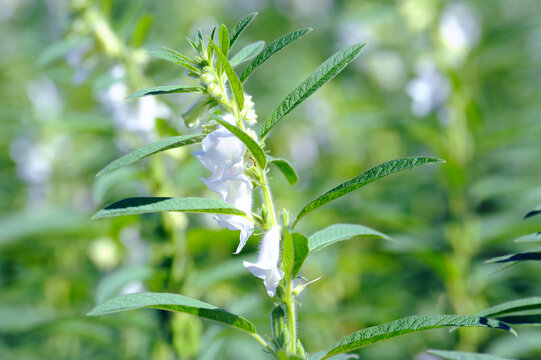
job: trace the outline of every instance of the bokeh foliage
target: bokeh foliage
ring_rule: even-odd
[[[299,311],[300,335],[308,349],[327,349],[335,339],[359,329],[413,314],[453,313],[470,315],[492,305],[541,293],[538,262],[526,262],[499,272],[500,266],[484,264],[485,259],[532,249],[510,240],[540,230],[539,217],[520,220],[541,201],[539,157],[540,133],[538,90],[541,77],[541,5],[536,1],[459,1],[451,3],[437,0],[367,1],[316,0],[312,1],[62,1],[5,1],[0,17],[2,105],[0,112],[0,210],[0,358],[252,359],[265,357],[252,339],[188,316],[149,310],[93,319],[83,316],[91,307],[125,288],[179,293],[204,300],[254,320],[257,327],[265,330],[271,305],[259,282],[242,269],[241,261],[258,247],[252,240],[245,254],[233,257],[237,234],[214,228],[207,218],[178,214],[151,215],[90,222],[90,215],[100,206],[130,196],[211,196],[196,178],[205,172],[187,150],[173,150],[137,165],[94,179],[94,174],[118,156],[160,138],[194,132],[184,127],[179,115],[187,110],[193,98],[184,94],[165,95],[157,100],[124,100],[129,93],[153,85],[193,83],[177,66],[149,58],[148,51],[166,46],[189,53],[185,37],[220,23],[233,24],[248,12],[260,12],[237,46],[260,40],[269,43],[283,33],[309,26],[315,30],[271,59],[249,77],[247,86],[261,118],[266,118],[284,96],[335,51],[357,42],[368,42],[356,62],[290,114],[273,131],[270,145],[272,153],[291,160],[301,178],[292,188],[278,172],[273,173],[276,204],[295,211],[322,192],[376,164],[398,157],[429,154],[447,160],[444,166],[396,175],[337,201],[303,219],[298,228],[309,235],[335,222],[364,224],[397,238],[398,244],[361,238],[335,245],[307,262],[303,275],[309,279],[325,275],[305,291]],[[429,348],[483,351],[506,357],[537,359],[541,354],[538,329],[518,326],[520,337],[465,328],[450,334],[443,330],[405,337],[359,351],[362,359],[411,359]],[[457,26],[467,30],[461,39]]]

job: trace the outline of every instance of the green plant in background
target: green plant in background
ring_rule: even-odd
[[[168,293],[137,293],[118,296],[95,307],[88,315],[100,315],[147,307],[186,313],[217,322],[245,332],[259,342],[275,359],[305,359],[309,356],[297,334],[296,316],[298,296],[310,283],[299,274],[309,255],[337,242],[357,236],[366,236],[388,239],[386,235],[362,225],[352,224],[336,224],[320,230],[308,237],[294,231],[296,224],[306,215],[328,203],[374,181],[403,170],[443,161],[433,157],[415,157],[392,160],[376,166],[320,195],[303,207],[294,220],[290,222],[288,210],[277,212],[271,193],[268,173],[272,165],[282,172],[290,184],[294,185],[299,178],[289,161],[269,156],[265,143],[273,127],[285,116],[355,59],[364,45],[355,44],[334,54],[314,71],[275,108],[263,123],[259,135],[251,128],[256,122],[257,117],[251,97],[245,93],[243,84],[253,71],[281,49],[305,35],[311,29],[303,29],[284,35],[263,48],[263,42],[258,42],[248,45],[232,56],[231,51],[238,37],[255,18],[255,13],[243,18],[230,33],[225,25],[215,28],[208,38],[199,33],[195,39],[187,39],[197,55],[193,59],[173,50],[157,51],[154,55],[184,67],[188,75],[200,81],[196,86],[176,85],[159,86],[140,90],[129,97],[135,97],[180,93],[195,93],[201,95],[183,115],[187,127],[201,126],[203,133],[167,138],[140,148],[110,163],[98,175],[116,170],[159,152],[202,142],[202,149],[192,153],[211,174],[209,178],[200,178],[209,189],[219,194],[221,199],[192,197],[184,198],[146,197],[128,198],[109,205],[95,214],[93,218],[100,218],[168,211],[214,214],[214,218],[220,226],[233,230],[240,230],[240,241],[236,254],[242,250],[251,234],[257,231],[263,235],[257,262],[244,261],[244,267],[255,276],[262,279],[267,293],[276,305],[271,313],[272,334],[264,337],[246,318],[186,296]],[[514,332],[505,322],[478,315],[416,315],[357,331],[336,342],[329,350],[311,354],[309,359],[327,359],[396,336],[429,329],[445,327],[492,327]],[[444,358],[484,358],[488,355],[447,352],[434,350],[433,353]],[[240,76],[236,74],[235,67],[248,62]],[[260,202],[252,200],[254,190],[260,193]]]

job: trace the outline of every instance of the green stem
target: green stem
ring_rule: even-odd
[[[289,338],[288,351],[292,354],[296,354],[297,350],[296,347],[297,343],[296,330],[296,323],[295,304],[293,298],[292,287],[292,283],[291,279],[288,279],[286,287],[286,299],[285,303],[286,307],[286,327],[287,327],[290,339]]]
[[[271,227],[276,225],[278,224],[275,211],[273,202],[272,197],[268,183],[265,170],[262,171],[263,175],[263,184],[261,185],[261,189],[264,203],[267,208],[269,212],[271,223]]]

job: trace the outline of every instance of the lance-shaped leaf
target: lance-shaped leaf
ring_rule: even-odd
[[[507,302],[488,308],[476,314],[477,316],[490,317],[498,317],[503,315],[515,313],[525,311],[537,310],[541,310],[541,297],[529,297],[531,298],[526,298]]]
[[[197,213],[208,213],[246,216],[246,214],[229,203],[216,199],[191,197],[183,198],[157,197],[136,197],[125,199],[114,203],[97,212],[92,219],[149,213],[168,211],[173,211]]]
[[[293,167],[287,160],[280,158],[275,158],[269,155],[267,155],[267,159],[268,163],[272,163],[273,164],[281,171],[289,183],[291,185],[295,185],[298,181],[299,179],[297,174]]]
[[[244,104],[244,94],[242,84],[227,59],[227,58],[213,41],[210,39],[208,40],[215,51],[217,55],[221,65],[222,65],[226,74],[228,78],[231,89],[238,107],[239,112],[243,110]]]
[[[541,204],[539,204],[536,208],[527,213],[524,218],[526,219],[530,217],[535,216],[539,214],[541,214]]]
[[[255,334],[256,330],[253,324],[245,318],[231,313],[212,305],[182,295],[165,293],[155,293],[147,292],[122,295],[107,301],[97,306],[86,315],[91,316],[95,316],[115,313],[142,308],[152,308],[186,313],[217,322],[246,332],[251,334]]]
[[[354,237],[374,237],[382,239],[391,240],[391,238],[384,234],[368,227],[362,225],[348,224],[334,224],[311,235],[308,239],[308,244],[310,252],[311,253],[318,251],[336,242],[350,239]]]
[[[235,126],[230,124],[218,116],[212,115],[211,117],[214,119],[232,133],[243,142],[254,157],[254,159],[261,168],[261,169],[265,169],[267,160],[266,155],[264,151],[254,139],[249,135],[239,128]]]
[[[257,15],[259,13],[255,12],[248,15],[239,21],[234,27],[231,33],[230,38],[230,45],[229,47],[231,48],[239,36],[245,29],[253,20]]]
[[[515,239],[514,241],[517,242],[541,242],[541,232],[536,232],[538,233],[533,233],[525,235]]]
[[[297,88],[287,95],[285,99],[277,106],[264,123],[260,134],[261,138],[266,136],[273,126],[287,114],[295,108],[318,89],[344,69],[347,65],[357,57],[364,44],[355,44],[334,54],[322,64],[300,84]]]
[[[541,261],[541,252],[525,252],[523,253],[509,254],[493,258],[485,261],[485,263],[504,263],[509,262],[532,261]]]
[[[220,48],[225,57],[228,55],[230,46],[229,36],[227,28],[225,24],[222,24],[220,27],[219,36]]]
[[[304,216],[314,210],[330,202],[355,190],[374,181],[397,172],[423,165],[434,163],[440,163],[444,160],[432,157],[411,157],[392,160],[374,167],[364,172],[352,179],[339,185],[308,203],[299,213],[292,227]]]
[[[247,79],[254,70],[266,61],[272,56],[276,53],[284,48],[291,43],[299,39],[308,33],[313,30],[310,28],[306,28],[304,29],[300,29],[282,36],[271,43],[246,67],[240,77],[240,81],[243,82]]]
[[[362,347],[381,341],[402,335],[432,329],[446,327],[484,327],[502,329],[510,332],[516,335],[516,332],[508,325],[500,321],[490,319],[483,317],[464,315],[415,315],[365,329],[355,332],[343,338],[333,345],[331,349],[322,359],[326,359],[331,356],[355,350]]]
[[[164,60],[172,62],[182,66],[189,70],[193,71],[194,72],[198,72],[198,69],[192,64],[185,60],[185,57],[181,56],[177,53],[170,51],[171,50],[165,51],[155,50],[149,52],[152,56],[160,58]]]
[[[193,135],[186,135],[173,137],[161,140],[157,142],[146,145],[125,155],[120,158],[113,161],[95,175],[99,176],[132,164],[137,161],[159,152],[183,146],[201,142],[205,136],[204,134],[195,134]]]
[[[261,52],[265,45],[265,41],[259,41],[248,45],[243,48],[236,54],[230,59],[230,63],[233,68],[247,61],[251,60]]]
[[[284,229],[284,238],[282,244],[282,260],[281,267],[284,272],[284,281],[288,282],[296,278],[300,271],[309,252],[308,247],[308,239],[300,233],[291,233],[288,229]]]
[[[455,351],[433,350],[426,351],[431,354],[435,355],[443,359],[450,360],[513,360],[515,359],[504,358],[488,354],[475,353],[467,352]]]
[[[151,95],[171,94],[176,93],[187,93],[202,92],[204,88],[197,86],[175,85],[168,85],[164,86],[158,86],[139,90],[129,95],[127,98],[136,98]]]

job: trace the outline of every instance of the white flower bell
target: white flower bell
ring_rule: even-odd
[[[278,285],[284,274],[282,270],[279,269],[280,251],[280,237],[281,233],[280,226],[274,226],[264,235],[259,252],[259,256],[256,263],[252,263],[245,261],[243,263],[244,267],[248,269],[254,276],[263,279],[267,292],[270,297],[274,297]]]
[[[227,129],[220,125],[216,130],[206,136],[202,143],[202,150],[191,153],[198,158],[205,168],[212,172],[209,178],[200,178],[210,190],[219,194],[223,200],[248,214],[251,212],[252,200],[251,192],[252,186],[250,179],[244,173],[244,155],[246,151],[245,145]],[[239,253],[252,233],[255,225],[250,221],[242,217],[230,215],[216,215],[215,218],[220,226],[233,230],[241,230],[240,243],[235,253]],[[222,118],[233,125],[235,121],[234,115],[228,114]]]

